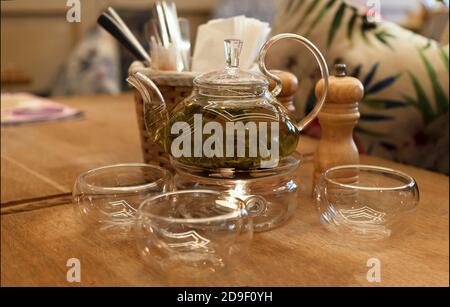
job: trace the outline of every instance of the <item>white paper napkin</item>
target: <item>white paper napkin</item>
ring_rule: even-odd
[[[266,40],[271,30],[269,24],[253,18],[248,18],[243,15],[224,19],[216,19],[212,20],[198,27],[196,42],[192,62],[192,71],[197,72],[203,72],[222,69],[225,67],[224,42],[225,39],[239,39],[243,41],[243,46],[240,58],[240,65],[242,69],[249,69],[255,61],[257,57],[261,47]]]

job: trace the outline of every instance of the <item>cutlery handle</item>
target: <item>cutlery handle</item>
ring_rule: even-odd
[[[150,57],[148,54],[134,35],[123,20],[121,18],[118,14],[112,7],[108,7],[107,11],[110,15],[116,22],[121,28],[123,33],[127,36],[130,42],[134,44],[139,51],[141,55],[143,55],[147,61],[151,61]]]
[[[102,14],[97,18],[97,23],[101,26],[121,43],[126,49],[140,61],[146,61],[148,60],[140,51],[129,39],[123,32],[117,22],[113,20],[109,15]]]
[[[164,47],[168,47],[170,43],[167,26],[165,21],[163,9],[161,3],[157,2],[156,1],[153,11],[155,15],[155,19],[158,21],[158,25],[161,33],[161,39]]]

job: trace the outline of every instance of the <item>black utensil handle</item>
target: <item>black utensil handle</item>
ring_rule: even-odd
[[[146,50],[143,47],[124,21],[122,19],[118,13],[111,7],[108,7],[106,12],[103,13],[105,14],[113,19],[118,24],[122,31],[128,38],[136,47],[138,49],[140,53],[146,60],[151,61],[150,57]]]
[[[101,26],[121,43],[126,49],[140,61],[145,61],[145,58],[136,47],[128,38],[122,31],[120,27],[112,18],[105,14],[101,14],[97,19],[97,23]]]

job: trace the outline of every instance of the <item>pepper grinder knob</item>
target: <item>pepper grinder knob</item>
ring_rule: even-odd
[[[346,64],[335,64],[335,76],[338,77],[343,77],[347,76],[346,69]]]

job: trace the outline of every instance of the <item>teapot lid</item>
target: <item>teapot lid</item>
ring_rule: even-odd
[[[226,64],[224,69],[201,74],[194,79],[194,85],[204,88],[211,88],[223,90],[224,96],[229,96],[228,90],[232,89],[235,96],[241,96],[240,94],[247,96],[251,93],[250,91],[257,93],[257,89],[264,90],[268,85],[267,79],[261,74],[249,71],[243,70],[239,68],[239,58],[243,43],[241,40],[235,39],[224,39]]]

